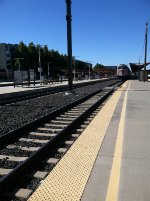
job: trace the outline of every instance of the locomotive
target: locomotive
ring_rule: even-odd
[[[129,68],[126,64],[120,64],[117,68],[117,77],[123,80],[126,80],[130,78],[131,74],[131,72]]]

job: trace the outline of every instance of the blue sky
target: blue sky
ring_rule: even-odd
[[[92,61],[93,65],[98,62],[104,65],[117,65],[121,63],[129,64],[131,62],[138,62],[139,60],[144,61],[144,51],[142,51],[144,47],[145,28],[145,24],[148,20],[150,26],[150,0],[72,0],[72,40],[73,56],[80,56],[76,59],[87,61]],[[49,49],[57,50],[63,54],[67,53],[67,42],[66,19],[66,1],[64,0],[0,0],[0,25],[1,29],[0,34],[0,43],[18,43],[21,41],[28,45],[29,41],[35,44],[47,44]],[[150,62],[150,50],[149,45],[150,38],[148,33],[148,53],[147,58]]]

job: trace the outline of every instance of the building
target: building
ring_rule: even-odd
[[[150,62],[147,62],[145,66],[144,62],[143,64],[137,63],[129,63],[130,65],[131,70],[133,74],[133,75],[134,78],[138,78],[139,76],[139,72],[145,67],[150,64]]]
[[[12,69],[12,60],[15,48],[17,45],[2,43],[0,43],[0,69]]]
[[[116,70],[117,68],[117,66],[103,66],[105,67],[103,68],[112,69]]]

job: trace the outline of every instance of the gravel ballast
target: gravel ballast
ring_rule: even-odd
[[[2,106],[1,105],[0,112],[0,136],[27,124],[58,109],[75,101],[85,96],[110,85],[110,82],[112,85],[112,79],[111,81],[107,81],[75,89],[74,90],[75,93],[69,95],[65,95],[65,92],[58,93],[56,94],[52,94],[45,96],[40,97],[27,100],[25,100],[15,103]],[[118,82],[116,81],[118,80],[113,80],[114,83]]]

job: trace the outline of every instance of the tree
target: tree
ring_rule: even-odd
[[[36,47],[32,41],[30,44],[29,42],[28,48],[28,52],[29,56],[28,61],[29,59],[30,68],[35,69],[33,70],[38,71],[38,53]]]
[[[27,47],[22,40],[15,48],[13,59],[12,64],[13,62],[14,69],[18,69],[19,64],[19,60],[16,58],[23,58],[25,59],[21,60],[21,69],[23,70],[34,69],[38,74],[39,62],[39,47],[40,49],[41,66],[43,70],[43,72],[46,76],[48,73],[48,62],[49,64],[50,69],[51,73],[53,70],[53,74],[60,74],[62,69],[66,70],[67,72],[67,55],[65,54],[61,54],[56,50],[51,49],[50,51],[47,46],[47,45],[44,46],[36,45],[32,42],[29,43]],[[89,66],[87,62],[84,62],[79,60],[75,60],[75,63],[76,69],[81,70],[88,70],[89,68]],[[102,65],[98,63],[96,67],[102,67]]]
[[[101,64],[98,64],[98,63],[92,68],[95,70],[104,68],[105,67]]]
[[[24,70],[28,70],[30,65],[29,57],[28,50],[27,46],[21,41],[18,45],[18,57],[15,58],[23,58],[22,65],[22,69]]]

